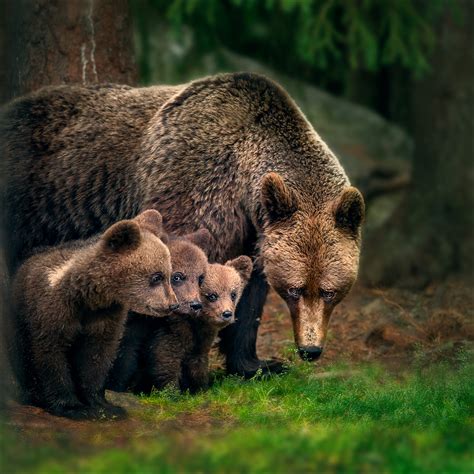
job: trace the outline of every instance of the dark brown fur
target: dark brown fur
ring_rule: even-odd
[[[6,199],[7,237],[14,236],[10,244],[11,268],[37,245],[52,244],[97,233],[119,218],[129,218],[152,204],[163,214],[166,228],[181,235],[205,226],[217,240],[209,259],[221,262],[244,253],[255,256],[258,265],[242,298],[237,322],[222,333],[222,347],[227,354],[228,371],[252,375],[262,365],[256,356],[255,342],[258,324],[268,288],[265,276],[285,298],[295,280],[306,290],[303,311],[290,304],[293,319],[300,332],[312,333],[315,325],[321,325],[320,292],[308,276],[335,272],[347,288],[351,286],[357,272],[360,244],[359,217],[364,212],[361,196],[349,193],[349,182],[338,161],[284,90],[268,79],[255,74],[237,73],[214,76],[180,86],[134,89],[116,86],[104,87],[61,87],[47,88],[13,102],[4,110],[1,129],[5,139],[2,147],[7,176]],[[323,337],[317,337],[311,341],[322,345]],[[277,269],[280,258],[286,271]],[[325,251],[316,250],[322,240]],[[347,291],[337,287],[340,296]]]
[[[50,249],[31,257],[19,269],[13,283],[15,310],[20,336],[17,346],[21,362],[18,372],[28,401],[44,408],[54,414],[81,418],[124,414],[123,410],[106,402],[104,395],[105,378],[115,357],[128,310],[131,309],[155,316],[162,316],[169,312],[169,306],[177,302],[170,285],[171,265],[169,251],[159,238],[161,231],[161,217],[157,211],[146,211],[132,220],[121,221],[111,227],[98,239]],[[152,286],[149,279],[156,274],[162,274],[162,281]]]
[[[182,391],[188,390],[192,393],[208,387],[209,381],[209,352],[219,330],[234,322],[235,316],[235,309],[244,288],[250,277],[252,270],[252,263],[249,257],[241,256],[222,265],[218,264],[209,264],[201,290],[201,296],[203,303],[203,310],[199,315],[187,316],[171,316],[159,321],[153,336],[146,347],[145,369],[134,389],[137,392],[149,392],[153,387],[160,389],[169,386],[178,388]]]
[[[208,264],[204,250],[208,252],[212,241],[209,232],[203,228],[196,232],[180,238],[171,238],[168,244],[172,267],[171,284],[180,306],[174,313],[178,318],[198,314],[202,308],[200,292],[200,287],[205,278]],[[143,315],[132,313],[128,319],[125,332],[121,342],[117,357],[108,378],[107,388],[117,391],[124,391],[138,385],[138,381],[146,378],[146,368],[148,357],[148,348],[155,332],[163,323],[154,318],[149,318]]]

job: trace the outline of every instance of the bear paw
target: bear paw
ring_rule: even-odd
[[[275,374],[281,374],[287,371],[288,369],[283,360],[275,359],[262,360],[256,359],[251,359],[249,360],[239,361],[239,364],[235,364],[227,363],[227,373],[230,375],[240,375],[247,379],[260,376],[266,376]]]

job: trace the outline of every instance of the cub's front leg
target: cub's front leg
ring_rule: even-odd
[[[188,390],[192,393],[207,389],[209,386],[209,360],[208,353],[204,355],[198,355],[187,359],[183,367],[183,375],[181,383],[181,388],[183,391]]]
[[[177,336],[173,334],[163,334],[157,333],[151,342],[148,348],[147,367],[147,373],[150,379],[151,385],[158,389],[162,389],[166,387],[177,387],[179,390],[182,376],[182,366],[185,355],[185,349]]]
[[[74,364],[77,376],[77,382],[80,396],[85,404],[95,409],[98,417],[122,417],[126,415],[125,410],[106,401],[105,396],[105,384],[108,373],[116,357],[125,322],[126,312],[122,312],[98,318],[91,317],[84,326],[82,335],[74,355]]]

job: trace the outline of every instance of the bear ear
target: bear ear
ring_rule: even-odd
[[[103,235],[102,239],[106,248],[114,252],[118,252],[137,249],[140,244],[141,238],[140,226],[132,220],[122,220],[110,227]]]
[[[183,238],[188,241],[199,247],[208,255],[211,249],[215,243],[214,239],[210,233],[206,228],[201,228],[195,232],[188,234],[186,234]]]
[[[144,211],[137,216],[133,219],[140,227],[154,234],[158,237],[162,237],[165,233],[163,229],[162,218],[161,214],[157,210],[149,209]]]
[[[354,234],[356,234],[361,225],[365,215],[365,204],[361,193],[355,187],[347,187],[337,202],[335,209],[335,217],[336,227],[346,230]]]
[[[272,223],[290,218],[298,209],[298,200],[295,193],[286,185],[280,175],[272,172],[264,176],[262,182],[261,195],[262,203],[266,212],[269,222]]]
[[[232,267],[238,272],[245,283],[247,283],[250,278],[253,268],[253,264],[251,258],[242,255],[232,260],[227,261],[224,265]]]

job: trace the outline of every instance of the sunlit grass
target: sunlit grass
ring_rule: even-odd
[[[17,459],[18,468],[14,469],[12,456],[19,450],[18,444],[8,449],[10,472],[85,472],[89,473],[208,472],[403,472],[472,472],[474,468],[472,408],[474,395],[472,388],[473,365],[465,358],[455,365],[437,364],[429,368],[408,370],[398,374],[390,374],[382,366],[336,367],[321,375],[310,363],[292,367],[287,375],[257,380],[245,381],[234,377],[219,379],[209,391],[193,396],[169,390],[140,398],[144,409],[132,411],[132,416],[157,425],[155,436],[137,437],[124,449],[93,450],[86,455],[76,456],[70,447],[58,457],[54,450],[44,448],[29,452],[27,458]],[[160,429],[160,423],[179,418],[184,427],[176,433]],[[187,430],[186,418],[202,416],[207,426],[193,426]]]

